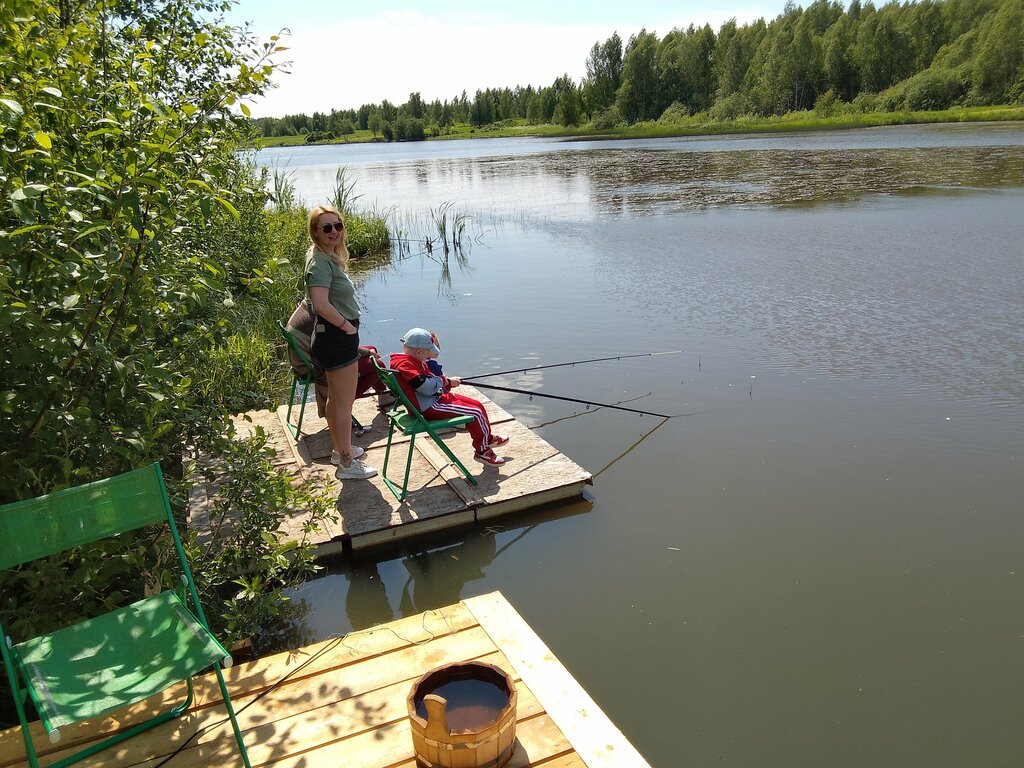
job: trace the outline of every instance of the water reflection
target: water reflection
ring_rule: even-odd
[[[345,605],[350,627],[364,628],[391,621],[395,616],[382,578],[376,561],[353,562],[348,572],[348,589],[346,593]]]
[[[1024,184],[1024,150],[1014,147],[994,148],[960,147],[939,154],[918,149],[840,150],[828,151],[780,150],[690,153],[672,152],[567,153],[548,156],[545,168],[551,173],[575,178],[584,173],[591,186],[595,210],[600,213],[667,214],[725,206],[787,206],[858,199],[869,194],[913,194],[932,189],[949,190],[1018,185]]]
[[[460,543],[410,554],[401,561],[407,575],[401,585],[390,596],[376,561],[365,561],[352,564],[346,571],[348,582],[345,605],[349,625],[354,628],[365,628],[389,621],[396,617],[405,617],[456,603],[462,598],[466,584],[484,577],[486,569],[497,555],[494,532],[489,530],[472,530]]]
[[[463,541],[456,545],[417,553],[405,558],[402,563],[409,574],[403,586],[399,598],[399,609],[403,617],[457,603],[462,597],[466,584],[483,578],[487,568],[498,554],[494,531],[471,531]]]
[[[959,143],[936,150],[936,141],[950,132],[924,128],[826,135],[818,142],[793,136],[726,139],[555,143],[541,141],[531,143],[491,140],[447,157],[431,157],[426,147],[406,160],[370,157],[350,167],[364,200],[421,214],[449,200],[474,217],[480,230],[514,224],[583,219],[606,216],[648,216],[728,207],[791,206],[851,201],[870,195],[950,194],[1024,184],[1024,149],[1019,128],[973,126],[970,132],[957,134]],[[364,156],[346,148],[322,148],[322,165],[304,169],[297,180],[300,196],[316,200],[329,192],[337,166]]]
[[[330,605],[336,605],[343,589],[346,624],[332,626],[330,632],[364,629],[396,619],[451,605],[470,595],[470,584],[484,579],[491,564],[556,511],[552,510],[536,517],[536,521],[515,532],[507,532],[498,527],[476,528],[464,532],[453,544],[451,535],[432,546],[414,551],[397,560],[381,560],[371,557],[358,557],[335,565],[332,573],[309,584],[301,592],[302,601],[312,622],[331,612]],[[586,510],[589,505],[572,504],[555,516]],[[320,626],[317,634],[324,635],[327,628]],[[498,536],[508,539],[499,545]]]
[[[637,406],[653,412],[696,414],[657,426],[658,419],[496,391],[494,400],[599,478],[579,517],[551,520],[501,554],[502,547],[540,519],[531,515],[499,533],[472,531],[361,567],[339,564],[308,590],[317,637],[499,589],[653,765],[717,764],[813,766],[824,762],[844,768],[881,763],[949,767],[1022,764],[1024,741],[1012,737],[1022,714],[1019,620],[1004,608],[1024,601],[1019,548],[1024,532],[1020,509],[1024,423],[1023,183],[1024,127],[999,129],[905,130],[713,141],[620,142],[573,147],[543,142],[481,142],[440,161],[448,146],[371,148],[355,175],[368,195],[424,212],[448,199],[475,210],[492,230],[471,256],[472,271],[449,270],[455,303],[434,296],[438,264],[411,258],[361,284],[368,335],[389,351],[403,329],[421,323],[442,333],[446,368],[469,375],[635,351],[686,348],[681,355],[509,375],[511,385],[611,403],[654,392]],[[399,153],[385,183],[372,180],[391,152]]]

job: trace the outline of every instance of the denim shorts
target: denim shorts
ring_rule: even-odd
[[[359,320],[349,320],[357,329],[356,334],[348,334],[336,326],[329,323],[318,315],[311,338],[311,354],[326,371],[343,368],[349,365],[356,363],[359,358],[359,336],[358,332]]]

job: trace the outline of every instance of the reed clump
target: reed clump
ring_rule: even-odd
[[[466,234],[466,229],[471,217],[466,214],[455,209],[453,201],[446,201],[437,208],[430,211],[430,215],[438,240],[447,256],[450,250],[462,251]],[[428,235],[428,250],[432,244],[432,240]]]

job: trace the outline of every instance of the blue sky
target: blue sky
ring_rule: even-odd
[[[249,104],[253,116],[280,116],[291,113],[353,108],[387,99],[399,105],[417,90],[426,101],[451,99],[465,89],[471,99],[476,89],[522,85],[547,86],[564,73],[578,81],[585,73],[585,63],[591,46],[617,31],[624,42],[643,28],[662,36],[673,28],[709,23],[716,32],[725,21],[734,17],[742,24],[763,17],[770,20],[783,11],[784,0],[671,2],[660,0],[606,3],[574,0],[524,0],[494,3],[442,0],[429,4],[421,2],[311,2],[307,0],[240,0],[228,20],[236,24],[249,23],[262,40],[287,28],[280,43],[289,47],[279,58],[289,62],[290,74],[278,74],[274,79],[279,85],[266,98]]]

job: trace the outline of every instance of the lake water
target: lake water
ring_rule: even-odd
[[[259,160],[292,173],[300,196],[310,204],[326,199],[342,164],[366,207],[390,213],[411,241],[403,258],[361,280],[365,340],[391,352],[408,326],[438,330],[446,373],[467,375],[621,354],[677,350],[681,353],[517,374],[488,382],[681,416],[662,419],[492,391],[489,396],[597,477],[586,499],[364,561],[339,564],[300,592],[309,607],[303,641],[318,639],[499,589],[653,766],[813,766],[1024,766],[1024,307],[1024,125],[1002,124],[886,128],[796,135],[592,142],[519,139],[265,150]],[[430,212],[445,203],[470,218],[464,261],[423,253]]]

